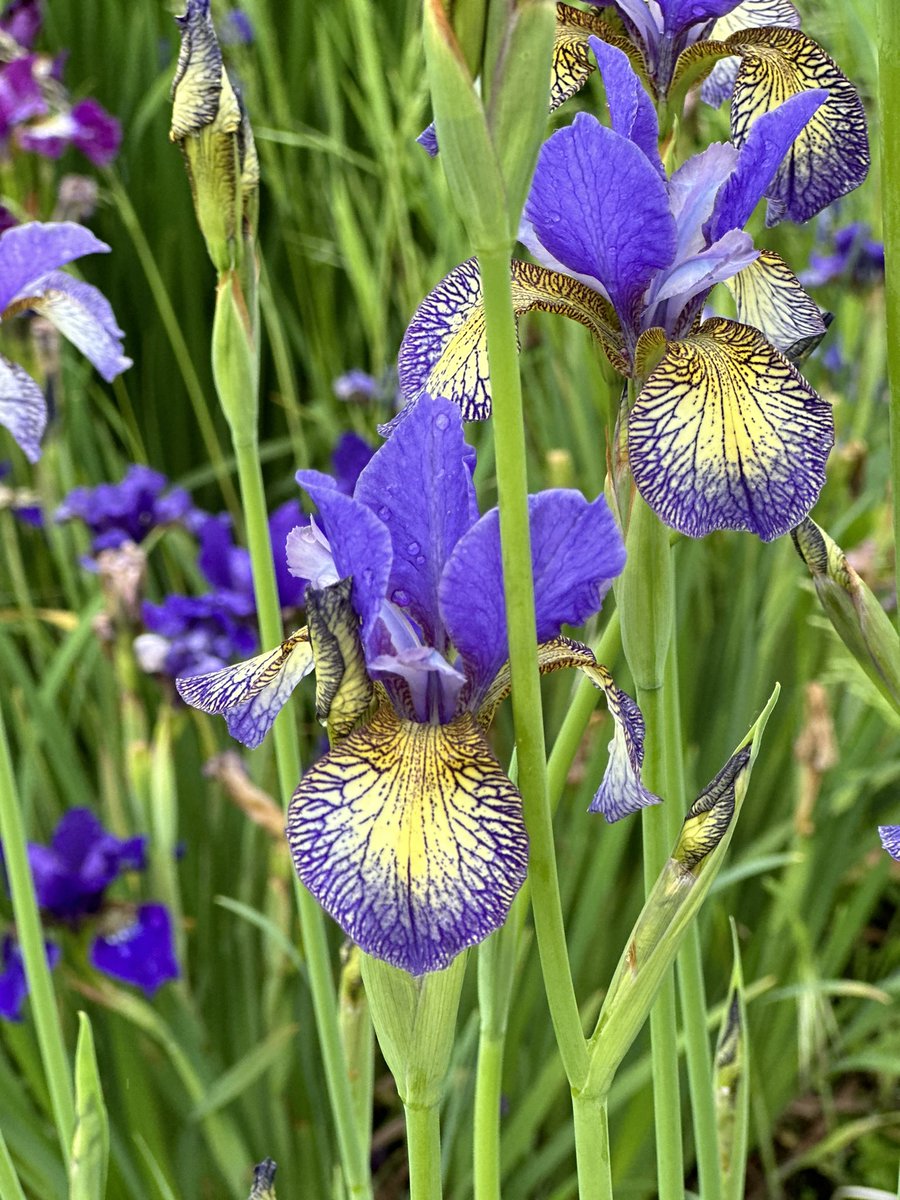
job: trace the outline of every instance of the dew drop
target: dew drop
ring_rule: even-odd
[[[388,521],[391,517],[391,510],[386,506],[382,505],[378,510],[378,517],[383,521]]]
[[[416,564],[421,566],[425,564],[426,560],[425,556],[420,554],[416,556],[415,560]]]
[[[363,582],[368,586],[372,585],[374,578],[374,571],[370,568],[365,568],[362,573]]]
[[[391,600],[399,606],[407,606],[410,602],[410,596],[404,589],[396,589],[392,594]]]
[[[443,413],[439,413],[435,418],[435,424],[439,430],[446,430],[450,425],[449,417]]]
[[[410,555],[415,556],[419,553],[420,549],[420,544],[414,541],[407,546],[407,551]]]

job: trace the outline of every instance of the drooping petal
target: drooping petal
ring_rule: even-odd
[[[465,714],[446,726],[402,721],[385,705],[368,724],[337,744],[307,771],[291,803],[287,830],[295,865],[301,881],[365,952],[415,975],[444,968],[462,949],[478,943],[502,924],[526,875],[528,843],[518,793],[499,765],[472,714]]]
[[[304,628],[289,637],[277,648],[248,660],[211,673],[176,679],[176,689],[186,703],[207,713],[224,716],[231,736],[252,749],[260,744],[295,687],[315,667],[308,631]]]
[[[111,249],[85,227],[73,222],[49,223],[31,222],[10,228],[0,236],[0,313],[32,282],[65,264],[86,254],[107,252]]]
[[[118,927],[102,934],[94,940],[90,953],[90,960],[93,966],[114,978],[141,988],[146,994],[151,995],[164,983],[178,978],[180,973],[174,950],[174,940],[171,917],[163,904],[142,904],[132,913],[113,911],[106,922],[114,921]]]
[[[353,605],[362,622],[364,645],[368,642],[387,592],[391,569],[392,553],[389,530],[383,521],[363,503],[338,491],[332,480],[318,472],[301,470],[296,473],[297,482],[306,490],[318,508],[323,522],[338,578],[353,578]]]
[[[599,609],[608,586],[624,567],[625,553],[621,536],[603,495],[590,503],[575,490],[554,489],[529,497],[529,514],[538,642],[554,639],[564,624],[579,625]],[[470,708],[479,709],[492,682],[508,656],[507,631],[501,563],[498,509],[492,509],[461,539],[444,572],[440,588],[440,602],[446,628],[462,658],[470,686],[465,699]]]
[[[827,91],[818,89],[793,96],[778,107],[759,116],[745,137],[734,141],[740,148],[735,170],[718,193],[709,225],[705,231],[709,240],[715,241],[730,229],[742,229],[759,201],[769,188],[798,137],[827,99]]]
[[[573,124],[554,133],[542,146],[525,212],[540,242],[567,270],[596,279],[607,290],[627,338],[634,340],[643,294],[657,270],[668,266],[674,258],[677,231],[669,207],[666,185],[640,148],[585,113],[578,113]]]
[[[728,41],[743,58],[734,89],[731,113],[732,138],[739,146],[748,140],[753,127],[761,115],[781,104],[787,97],[812,89],[826,89],[828,96],[795,141],[766,193],[769,199],[767,222],[770,226],[785,218],[798,222],[806,221],[839,197],[859,186],[867,175],[870,160],[864,107],[856,91],[830,57],[811,39],[797,29],[767,28],[734,34]]]
[[[900,861],[900,825],[878,826],[881,843],[885,850],[895,859]]]
[[[793,349],[800,343],[807,347],[810,339],[821,340],[827,328],[819,307],[805,291],[796,277],[781,257],[773,251],[763,250],[755,262],[726,282],[735,298],[738,321],[758,328],[774,346],[794,362]]]
[[[393,553],[389,587],[389,598],[406,609],[423,631],[425,643],[443,650],[444,635],[438,607],[438,587],[443,568],[457,542],[472,524],[474,486],[465,455],[466,446],[460,409],[448,400],[423,395],[407,418],[401,422],[360,475],[354,497],[369,507],[389,531]]]
[[[38,462],[41,453],[40,444],[47,422],[47,404],[42,390],[23,368],[0,355],[0,425],[8,429],[30,462]]]
[[[491,414],[491,397],[481,280],[476,259],[470,259],[453,269],[419,305],[406,332],[398,356],[398,375],[404,395],[412,402],[424,393],[448,399],[459,407],[465,420],[484,420]],[[620,345],[615,316],[608,302],[596,292],[567,276],[513,259],[511,270],[513,303],[517,316],[532,309],[559,312],[585,325],[613,356]]]
[[[350,601],[351,579],[343,579],[321,590],[310,588],[306,594],[308,625],[316,672],[316,716],[327,727],[330,741],[347,735],[369,710],[373,694],[373,685],[367,673],[365,658],[360,637],[360,621]]]
[[[750,530],[767,542],[789,530],[803,518],[815,502],[824,481],[825,460],[833,442],[832,411],[787,360],[754,328],[717,318],[705,322],[694,335],[672,343],[639,394],[628,420],[628,453],[634,480],[645,501],[667,525],[696,538],[717,529]]]
[[[665,182],[666,175],[659,153],[659,126],[655,107],[634,70],[627,56],[622,50],[595,37],[590,37],[590,46],[601,70],[613,130],[631,141],[643,151],[650,163]]]
[[[97,288],[60,271],[53,271],[31,283],[25,290],[24,302],[31,308],[49,319],[95,367],[104,379],[109,382],[133,364],[122,352],[123,331],[118,326],[111,305]]]

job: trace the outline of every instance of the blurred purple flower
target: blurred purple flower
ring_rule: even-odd
[[[885,269],[885,256],[883,243],[869,237],[869,226],[861,222],[851,222],[831,234],[826,253],[810,253],[810,267],[798,277],[807,286],[822,286],[837,280],[843,280],[860,287],[867,287],[883,281]]]
[[[152,995],[161,984],[178,978],[180,973],[174,950],[174,943],[171,917],[165,906],[156,902],[133,907],[113,908],[105,917],[106,923],[114,922],[116,927],[95,937],[90,953],[90,960],[93,966],[110,976],[141,988],[147,995]]]
[[[360,369],[354,368],[336,378],[333,382],[332,386],[335,397],[341,401],[357,403],[367,403],[380,398],[382,390],[378,381],[375,377]]]
[[[0,30],[9,36],[24,49],[31,49],[42,26],[41,0],[12,0],[0,14]]]
[[[36,116],[42,116],[49,112],[49,108],[33,69],[37,56],[27,55],[11,62],[0,70],[0,138],[7,139],[13,128]]]
[[[251,654],[256,647],[256,634],[244,623],[246,616],[242,603],[229,592],[214,592],[198,597],[170,595],[160,604],[145,602],[142,608],[143,621],[148,632],[135,639],[134,648],[141,668],[148,673],[170,677],[189,676],[221,668],[237,658]]]
[[[307,582],[292,575],[288,569],[285,549],[288,534],[295,528],[308,523],[308,519],[303,512],[299,502],[295,500],[289,500],[271,513],[269,520],[269,525],[280,605],[284,609],[302,606]]]
[[[108,383],[132,363],[122,352],[122,334],[109,303],[99,290],[57,269],[86,254],[109,251],[109,247],[86,229],[74,223],[45,223],[32,222],[10,228],[0,235],[0,320],[31,310],[43,315],[84,354]],[[47,422],[47,405],[43,391],[22,367],[0,355],[0,424],[7,428],[31,462],[40,458],[40,441]]]
[[[374,450],[366,441],[353,432],[342,434],[332,455],[332,461],[338,489],[348,495],[352,495],[359,477],[361,473],[373,456]],[[306,523],[305,518],[302,523]]]
[[[23,958],[19,943],[7,933],[0,944],[0,1018],[10,1021],[21,1021],[21,1009],[28,992]],[[60,957],[60,947],[54,943],[45,941],[45,950],[48,964],[51,970],[55,969]]]
[[[146,865],[146,838],[142,836],[123,840],[106,831],[93,813],[85,808],[74,808],[63,815],[52,837],[50,846],[29,843],[28,854],[39,905],[48,914],[61,921],[72,923],[100,909],[106,888],[125,870],[143,870]]]
[[[93,553],[121,546],[126,540],[138,544],[156,527],[176,523],[189,525],[197,514],[188,492],[180,488],[170,488],[164,475],[141,464],[131,464],[119,484],[104,483],[92,488],[80,487],[70,492],[56,511],[56,521],[79,519],[88,526],[93,536]]]
[[[121,143],[121,124],[94,99],[88,98],[77,103],[70,109],[58,112],[32,124],[18,126],[16,140],[21,148],[55,160],[72,144],[97,166],[106,166],[115,158]]]
[[[255,613],[255,599],[249,551],[245,548],[235,545],[230,516],[223,514],[206,516],[196,530],[201,543],[199,565],[206,579],[219,594],[228,593],[230,611],[235,615],[250,617]],[[283,559],[287,534],[298,525],[308,523],[298,501],[292,500],[280,506],[269,516],[269,528],[275,566],[280,605],[283,609],[302,605],[305,584],[290,575]]]
[[[248,45],[254,41],[254,32],[252,24],[247,14],[238,8],[233,8],[227,12],[219,27],[219,36],[222,44],[233,45],[233,44]]]

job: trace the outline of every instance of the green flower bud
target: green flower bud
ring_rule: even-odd
[[[875,596],[848,562],[842,549],[819,527],[809,518],[805,518],[791,533],[795,546],[811,573],[819,600],[838,635],[888,702],[900,713],[900,637]]]
[[[251,231],[255,229],[256,196],[258,188],[258,166],[253,140],[238,97],[228,77],[210,15],[209,0],[188,0],[187,12],[177,20],[182,30],[182,42],[172,90],[173,112],[170,139],[182,146],[196,214],[211,260],[219,273],[236,266],[241,260],[245,220]]]
[[[254,438],[257,424],[258,360],[252,319],[238,272],[232,269],[221,274],[217,288],[212,337],[212,360],[214,381],[222,408],[237,443]]]

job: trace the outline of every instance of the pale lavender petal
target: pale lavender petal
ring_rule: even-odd
[[[676,308],[681,309],[695,296],[716,284],[730,278],[756,260],[758,254],[749,235],[736,229],[730,231],[707,249],[695,254],[680,264],[657,276],[648,295],[648,304],[655,304],[673,297],[678,297]],[[647,326],[657,323],[651,318],[646,321]]]
[[[671,210],[676,222],[677,234],[676,264],[705,248],[707,244],[702,231],[712,212],[718,190],[733,171],[738,159],[738,150],[730,143],[713,143],[700,153],[691,157],[672,175],[668,185]]]
[[[98,239],[87,228],[72,222],[50,223],[29,222],[9,229],[0,236],[0,314],[15,297],[22,295],[28,284],[67,263],[87,254],[110,251],[110,247]]]
[[[422,395],[412,412],[397,428],[360,474],[354,498],[366,504],[389,531],[393,550],[388,598],[407,611],[423,631],[425,643],[443,650],[445,641],[438,606],[438,589],[442,571],[454,547],[471,525],[475,489],[467,462],[462,418],[458,407],[447,400]]]
[[[320,590],[337,582],[340,578],[329,543],[314,517],[311,517],[308,524],[295,527],[288,534],[286,540],[286,551],[288,571],[297,578],[306,580],[316,589]]]
[[[626,337],[633,341],[638,325],[642,296],[657,270],[671,265],[676,248],[676,228],[669,207],[666,185],[638,147],[585,113],[579,113],[572,125],[553,134],[541,150],[525,213],[543,246],[571,272],[595,277],[604,285],[620,317]]]
[[[119,328],[110,304],[98,289],[61,271],[53,271],[27,286],[26,292],[31,308],[48,318],[88,359],[108,383],[116,377],[133,364],[122,352],[123,331]]]
[[[407,683],[412,706],[409,715],[416,720],[426,722],[432,720],[445,723],[451,720],[456,710],[459,694],[465,682],[465,676],[450,664],[438,650],[425,646],[415,646],[395,653],[378,655],[367,662],[370,674],[376,677],[399,676]]]
[[[40,457],[40,444],[47,422],[47,407],[44,395],[41,389],[22,367],[0,356],[0,425],[8,429],[30,462],[37,462]]]
[[[599,609],[611,581],[624,567],[625,549],[615,521],[602,495],[590,504],[578,491],[555,489],[529,497],[529,509],[538,642],[545,642],[556,636],[564,624],[579,625]],[[440,588],[441,611],[453,645],[460,652],[470,686],[465,702],[475,710],[508,655],[507,632],[501,562],[498,509],[492,509],[461,539],[444,572]]]

